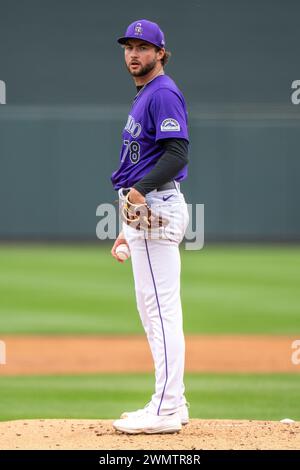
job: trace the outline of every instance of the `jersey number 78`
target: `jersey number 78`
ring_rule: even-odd
[[[122,157],[121,162],[124,162],[126,158],[128,153],[129,153],[129,157],[131,162],[134,164],[138,162],[140,158],[140,144],[136,141],[132,141],[124,140],[123,143],[126,146]]]

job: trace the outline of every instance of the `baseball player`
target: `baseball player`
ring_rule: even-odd
[[[123,218],[122,229],[111,250],[112,256],[121,262],[115,250],[121,244],[126,244],[130,250],[138,311],[150,346],[155,368],[155,391],[149,403],[142,409],[124,413],[112,424],[116,430],[126,433],[165,433],[178,432],[189,419],[183,379],[185,350],[180,292],[180,258],[179,245],[182,240],[189,221],[187,206],[179,184],[187,177],[188,145],[187,111],[184,97],[172,79],[163,72],[170,54],[165,48],[164,34],[156,23],[143,19],[130,23],[125,35],[117,40],[124,49],[126,66],[136,85],[137,93],[133,100],[122,136],[123,140],[120,156],[120,165],[111,178],[114,189],[118,191]]]

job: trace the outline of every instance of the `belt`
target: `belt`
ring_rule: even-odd
[[[157,191],[162,191],[172,189],[177,189],[177,188],[176,184],[174,180],[171,181],[166,183],[158,188],[157,187]],[[178,185],[180,184],[178,183],[177,183]]]
[[[171,181],[166,183],[156,189],[158,191],[162,191],[172,189],[177,189],[177,186],[179,189],[179,183],[177,183],[173,180]],[[127,189],[124,188],[123,191],[122,190],[124,197],[130,190],[129,188]]]

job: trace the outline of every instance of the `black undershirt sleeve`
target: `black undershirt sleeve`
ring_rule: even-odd
[[[151,191],[174,179],[183,167],[188,164],[188,141],[181,138],[170,138],[158,141],[163,146],[164,152],[152,170],[138,182],[132,186],[144,196]]]

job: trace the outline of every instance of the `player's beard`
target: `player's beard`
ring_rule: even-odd
[[[131,65],[127,66],[127,68],[129,72],[132,76],[139,77],[147,75],[150,72],[155,68],[157,61],[155,58],[151,63],[149,63],[143,67],[142,66],[139,70],[133,71],[131,71],[130,66]]]

